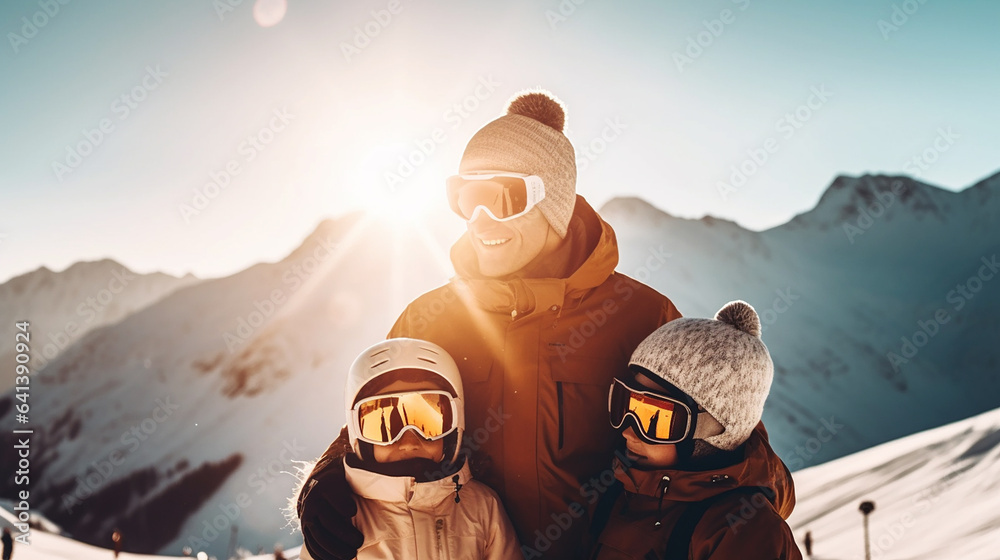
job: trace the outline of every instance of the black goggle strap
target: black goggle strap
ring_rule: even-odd
[[[716,418],[706,411],[702,411],[697,414],[696,428],[694,432],[693,439],[705,439],[709,437],[722,434],[725,430],[724,426],[720,424]]]

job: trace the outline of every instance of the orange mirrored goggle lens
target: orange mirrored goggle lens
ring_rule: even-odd
[[[530,208],[527,186],[523,178],[516,177],[495,176],[487,180],[465,181],[458,177],[449,178],[449,190],[455,193],[457,210],[467,220],[471,220],[477,208],[482,207],[490,212],[493,218],[500,220],[512,219],[526,213]]]
[[[627,408],[638,417],[642,429],[648,437],[659,439],[670,439],[671,428],[675,407],[674,403],[658,401],[645,396],[632,393]]]
[[[627,416],[632,416],[640,431],[639,436],[651,443],[675,443],[683,440],[688,430],[690,413],[688,407],[682,403],[668,397],[652,395],[629,387],[620,380],[615,379],[610,390],[609,401],[610,422],[616,430],[622,427]]]
[[[393,443],[401,437],[405,428],[412,426],[427,439],[438,439],[448,434],[456,427],[453,415],[453,404],[449,394],[436,392],[416,392],[372,397],[361,401],[355,406],[361,437],[370,442],[383,445]]]

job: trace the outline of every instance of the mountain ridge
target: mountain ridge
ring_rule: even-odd
[[[0,314],[18,321],[29,321],[34,339],[31,343],[33,367],[38,368],[49,363],[89,331],[120,320],[177,289],[198,283],[199,279],[190,274],[183,277],[177,277],[158,272],[147,274],[136,273],[114,260],[105,258],[95,261],[79,261],[60,271],[53,271],[44,266],[15,277],[0,285]],[[0,359],[13,363],[14,340],[0,340]],[[5,375],[0,382],[0,391],[6,391],[13,383],[13,378]]]

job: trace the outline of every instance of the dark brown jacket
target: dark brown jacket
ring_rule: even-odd
[[[482,277],[468,236],[463,236],[451,250],[457,276],[449,284],[418,297],[401,315],[388,336],[420,338],[437,343],[451,354],[461,370],[466,402],[466,447],[471,450],[474,476],[497,491],[530,558],[577,558],[597,496],[588,481],[611,464],[616,436],[608,422],[607,399],[612,376],[625,373],[630,354],[645,337],[666,322],[681,316],[671,302],[653,289],[614,270],[619,258],[614,232],[582,198],[578,197],[568,237],[549,262],[529,264],[529,274],[503,279]],[[540,269],[572,271],[557,277],[538,277]]]
[[[685,509],[695,502],[710,499],[738,487],[764,487],[766,494],[731,492],[717,498],[707,510],[693,532],[688,558],[695,560],[747,560],[802,559],[792,534],[784,519],[790,515],[795,502],[793,482],[790,473],[771,448],[763,424],[760,422],[743,448],[742,460],[730,466],[706,471],[688,471],[672,469],[642,470],[627,467],[616,457],[614,464],[615,475],[625,489],[614,504],[593,556],[598,560],[655,559],[665,558],[664,551],[671,533]]]

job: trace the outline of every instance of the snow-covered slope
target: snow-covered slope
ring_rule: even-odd
[[[800,544],[808,530],[812,534],[814,559],[864,559],[863,517],[859,510],[861,501],[873,501],[876,509],[869,515],[869,533],[872,558],[992,560],[1000,557],[1000,430],[1000,408],[965,420],[913,435],[795,473],[797,504],[789,522]]]
[[[30,321],[32,329],[33,364],[38,368],[46,364],[86,333],[98,327],[116,322],[133,312],[144,307],[179,288],[200,281],[191,274],[178,278],[163,273],[137,274],[109,258],[100,261],[75,263],[62,272],[54,272],[44,267],[13,278],[0,285],[0,316],[13,321]],[[0,338],[0,363],[7,364],[14,363],[14,336]],[[13,386],[13,376],[0,376],[0,393],[5,392]]]
[[[106,560],[113,557],[113,550],[82,543],[61,535],[34,528],[30,532],[29,545],[15,543],[13,558],[17,560]],[[167,556],[136,554],[124,552],[117,557],[122,560],[167,560],[181,558],[180,554]],[[0,527],[9,528],[15,537],[20,534],[14,525],[16,519],[10,510],[0,506]],[[299,546],[282,552],[287,560],[299,560]],[[243,560],[274,560],[274,554],[261,554],[252,556],[242,556]]]
[[[763,338],[775,358],[776,376],[764,417],[778,452],[793,469],[815,464],[886,441],[1000,406],[1000,274],[994,271],[1000,259],[1000,174],[956,194],[903,177],[837,177],[814,209],[775,229],[754,233],[718,219],[687,220],[674,218],[635,198],[610,201],[601,211],[617,230],[623,255],[619,269],[647,282],[673,299],[683,314],[708,317],[730,299],[745,299],[755,306],[763,321]],[[828,433],[823,422],[844,426],[820,446],[817,437]]]

